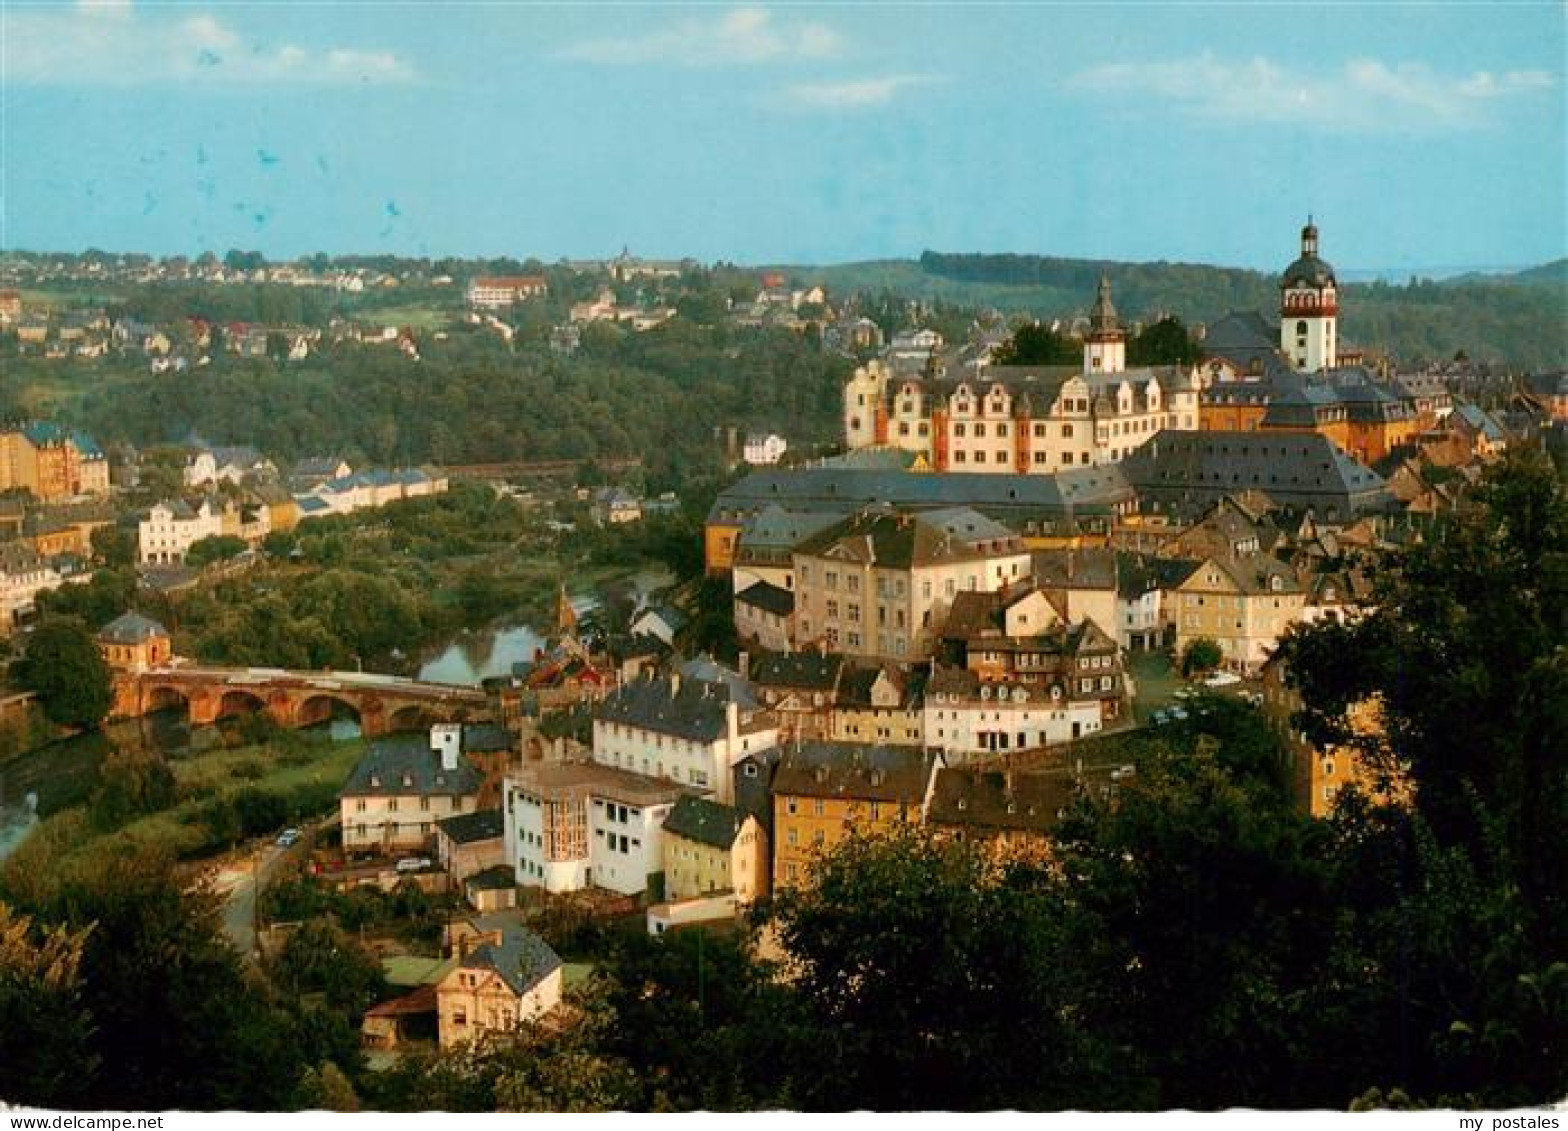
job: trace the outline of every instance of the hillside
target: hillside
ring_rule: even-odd
[[[1021,255],[948,254],[926,251],[919,260],[887,260],[788,269],[799,278],[823,282],[835,293],[889,294],[964,307],[989,307],[1049,318],[1084,313],[1101,273],[1111,277],[1118,308],[1127,320],[1147,320],[1169,311],[1190,324],[1209,322],[1232,310],[1275,310],[1278,300],[1276,276],[1255,271],[1189,263],[1131,263]],[[1389,352],[1408,364],[1450,358],[1461,349],[1474,359],[1501,361],[1522,369],[1557,368],[1568,363],[1568,261],[1559,261],[1509,276],[1467,277],[1439,283],[1422,280],[1396,286],[1381,282],[1342,285],[1342,335],[1345,342]]]

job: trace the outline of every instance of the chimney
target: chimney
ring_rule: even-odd
[[[739,675],[744,679],[749,679],[749,653],[745,649],[738,652],[738,663]]]
[[[669,678],[671,699],[677,697],[680,691],[681,683],[681,677],[679,671],[672,671]]]
[[[432,726],[430,730],[430,748],[439,755],[441,767],[444,771],[455,771],[458,767],[458,762],[461,751],[462,728],[461,724],[451,723],[440,723]]]

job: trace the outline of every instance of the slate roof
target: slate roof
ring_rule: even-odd
[[[1035,551],[1032,556],[1035,580],[1041,588],[1112,589],[1116,588],[1116,557],[1114,551],[1101,548],[1083,548],[1075,550],[1049,550]]]
[[[99,639],[116,644],[135,644],[142,643],[156,636],[169,636],[168,632],[160,623],[133,611],[127,611],[104,626],[98,633]]]
[[[664,821],[663,832],[717,848],[727,850],[731,848],[740,831],[746,815],[736,808],[703,798],[689,795],[680,798]]]
[[[1141,495],[1157,492],[1187,494],[1195,506],[1205,506],[1219,496],[1249,489],[1262,490],[1278,504],[1310,505],[1327,499],[1358,509],[1382,504],[1388,498],[1383,480],[1326,437],[1315,433],[1274,434],[1258,431],[1180,431],[1164,430],[1131,453],[1119,466]]]
[[[418,733],[394,735],[375,740],[367,753],[355,767],[339,796],[464,796],[478,793],[482,776],[470,762],[460,756],[456,769],[449,771],[442,768],[439,754],[430,749],[428,734]]]
[[[488,941],[479,945],[460,962],[461,968],[491,970],[497,973],[514,993],[521,996],[538,985],[563,965],[562,960],[542,938],[521,926],[509,924],[501,928],[501,942]]]
[[[772,551],[786,553],[801,542],[836,521],[835,514],[816,511],[791,511],[773,503],[765,506],[747,521],[740,535],[737,552],[737,561],[745,560],[749,553],[763,554]]]
[[[918,708],[922,698],[928,673],[921,667],[902,669],[892,663],[872,666],[855,666],[847,667],[840,682],[837,700],[839,706],[855,708],[867,708],[872,706],[872,693],[877,680],[885,674],[899,692],[899,709]]]
[[[1152,590],[1169,589],[1189,576],[1199,563],[1195,560],[1163,557],[1151,557],[1129,552],[1119,552],[1118,557],[1118,592],[1124,598],[1136,598]]]
[[[449,817],[435,822],[437,829],[457,844],[469,844],[501,838],[504,834],[504,814],[500,807]]]
[[[957,562],[1009,553],[1024,553],[1022,543],[1011,530],[965,506],[904,513],[878,508],[858,513],[806,540],[795,550],[798,554],[854,561],[869,565],[904,569],[943,562]]]
[[[735,600],[779,617],[787,617],[793,614],[795,606],[795,594],[791,591],[767,582],[758,582],[736,594]]]
[[[1314,287],[1330,286],[1336,282],[1333,268],[1326,261],[1314,254],[1304,254],[1287,267],[1281,277],[1281,287],[1289,287],[1296,284],[1304,284]]]
[[[708,523],[739,523],[772,504],[792,510],[848,514],[878,502],[909,510],[949,507],[970,507],[994,519],[1067,514],[1071,508],[1081,513],[1110,513],[1114,505],[1132,500],[1133,492],[1118,464],[1065,471],[1054,475],[1011,475],[976,473],[931,473],[874,471],[815,466],[788,470],[764,469],[752,473],[720,492],[707,518]]]
[[[844,743],[804,743],[786,751],[774,774],[773,794],[813,797],[846,797],[871,801],[901,802],[918,805],[923,801],[934,756],[916,748]]]
[[[511,750],[512,740],[510,733],[502,726],[490,723],[463,724],[461,736],[462,751],[480,753]]]
[[[819,653],[806,651],[783,655],[768,655],[757,658],[752,664],[751,679],[760,687],[783,687],[813,690],[831,691],[837,686],[846,661],[844,655],[833,653]]]
[[[683,677],[677,690],[668,678],[641,680],[624,686],[604,699],[595,710],[595,719],[705,743],[715,742],[726,733],[726,705],[730,701],[723,684]],[[741,706],[744,711],[754,709],[753,704]]]
[[[930,824],[994,832],[1048,832],[1056,826],[1073,800],[1076,788],[1071,779],[1063,776],[998,772],[973,768],[943,767],[937,772],[927,815]]]
[[[1278,356],[1279,329],[1257,311],[1232,311],[1208,326],[1202,345],[1205,355],[1221,357],[1245,366],[1253,361]]]
[[[1488,441],[1501,442],[1505,439],[1505,434],[1499,424],[1487,413],[1476,405],[1469,403],[1455,405],[1454,412],[1471,428],[1485,436]]]

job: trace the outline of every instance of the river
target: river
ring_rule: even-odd
[[[0,861],[19,844],[38,819],[86,800],[98,783],[98,769],[114,744],[145,743],[175,759],[221,741],[218,727],[191,728],[181,710],[110,725],[104,732],[66,738],[0,763]],[[474,686],[491,677],[511,674],[514,664],[532,661],[545,640],[530,625],[517,624],[460,634],[423,661],[416,675],[422,681]],[[668,572],[651,568],[629,578],[639,597],[671,581]],[[356,721],[340,715],[321,725],[336,740],[359,736]],[[582,616],[600,605],[597,596],[584,595],[571,599],[576,612]]]
[[[157,712],[140,719],[110,724],[105,730],[58,740],[0,763],[0,860],[4,859],[25,837],[39,819],[87,800],[99,782],[99,768],[113,748],[124,745],[146,745],[158,750],[174,761],[222,742],[222,728],[230,723],[192,728],[182,710]],[[337,716],[310,729],[326,732],[334,741],[358,737],[359,725],[352,717]]]

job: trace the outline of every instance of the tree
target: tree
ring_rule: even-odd
[[[1343,1082],[1312,1059],[1331,1044],[1313,1040],[1325,1004],[1313,992],[1326,982],[1319,964],[1333,937],[1334,918],[1328,875],[1316,850],[1311,819],[1291,812],[1285,792],[1262,777],[1236,775],[1216,755],[1223,742],[1200,734],[1191,747],[1146,760],[1114,802],[1083,803],[1073,811],[1057,835],[1068,903],[1088,917],[1082,932],[1083,1025],[1131,1055],[1126,1071],[1157,1089],[1147,1100],[1155,1108],[1340,1106]]]
[[[124,569],[134,566],[137,547],[135,533],[114,525],[108,525],[93,529],[90,536],[92,551],[102,565],[112,569]]]
[[[1071,956],[1090,943],[1073,908],[1060,898],[1044,866],[994,864],[976,846],[909,828],[885,837],[852,836],[816,863],[810,887],[788,889],[777,896],[772,923],[788,958],[787,967],[810,1022],[812,1040],[796,1067],[800,1103],[813,1109],[950,1110],[1122,1108],[1136,1104],[1136,1087],[1117,1052],[1078,1022],[1077,1005],[1089,993]]]
[[[50,617],[42,621],[31,635],[25,655],[15,668],[15,675],[21,686],[36,692],[47,718],[57,725],[90,729],[99,726],[113,703],[112,674],[86,625],[74,618]]]
[[[1568,816],[1568,657],[1561,644],[1568,639],[1568,492],[1551,463],[1538,450],[1514,451],[1488,472],[1473,502],[1435,536],[1408,552],[1378,577],[1375,612],[1347,626],[1296,627],[1281,643],[1288,668],[1306,703],[1299,724],[1316,745],[1368,745],[1349,725],[1349,706],[1374,697],[1381,703],[1387,750],[1416,784],[1415,802],[1441,845],[1463,845],[1476,861],[1502,851],[1533,934],[1549,954],[1568,952],[1568,843],[1558,834]]]
[[[158,811],[173,805],[178,785],[172,770],[162,755],[150,749],[132,747],[113,751],[105,761],[99,772],[100,784],[93,796],[91,807],[94,818],[102,827],[115,828],[138,816]]]
[[[306,922],[292,932],[276,957],[269,964],[269,972],[278,985],[294,995],[322,993],[329,1007],[357,1019],[385,993],[386,985],[380,964],[358,941],[329,919],[317,918]]]
[[[1182,675],[1188,678],[1214,670],[1223,662],[1224,656],[1221,647],[1215,640],[1205,637],[1199,637],[1190,641],[1183,650],[1180,658],[1179,667]]]
[[[214,563],[228,560],[245,551],[247,545],[243,539],[232,535],[209,535],[194,542],[187,550],[185,560],[187,565],[198,568]]]
[[[79,1100],[81,1085],[97,1071],[97,1060],[90,1048],[91,1018],[83,999],[81,963],[86,931],[36,927],[32,919],[0,902],[0,1095],[13,1102],[42,1107],[68,1107]]]
[[[1198,343],[1192,340],[1181,320],[1173,315],[1168,315],[1151,324],[1127,342],[1127,360],[1129,364],[1142,366],[1167,365],[1189,368],[1201,360],[1202,351]]]
[[[1027,366],[1072,365],[1081,362],[1082,350],[1078,344],[1042,323],[1030,323],[1018,328],[1010,338],[996,349],[993,358],[995,364]]]

